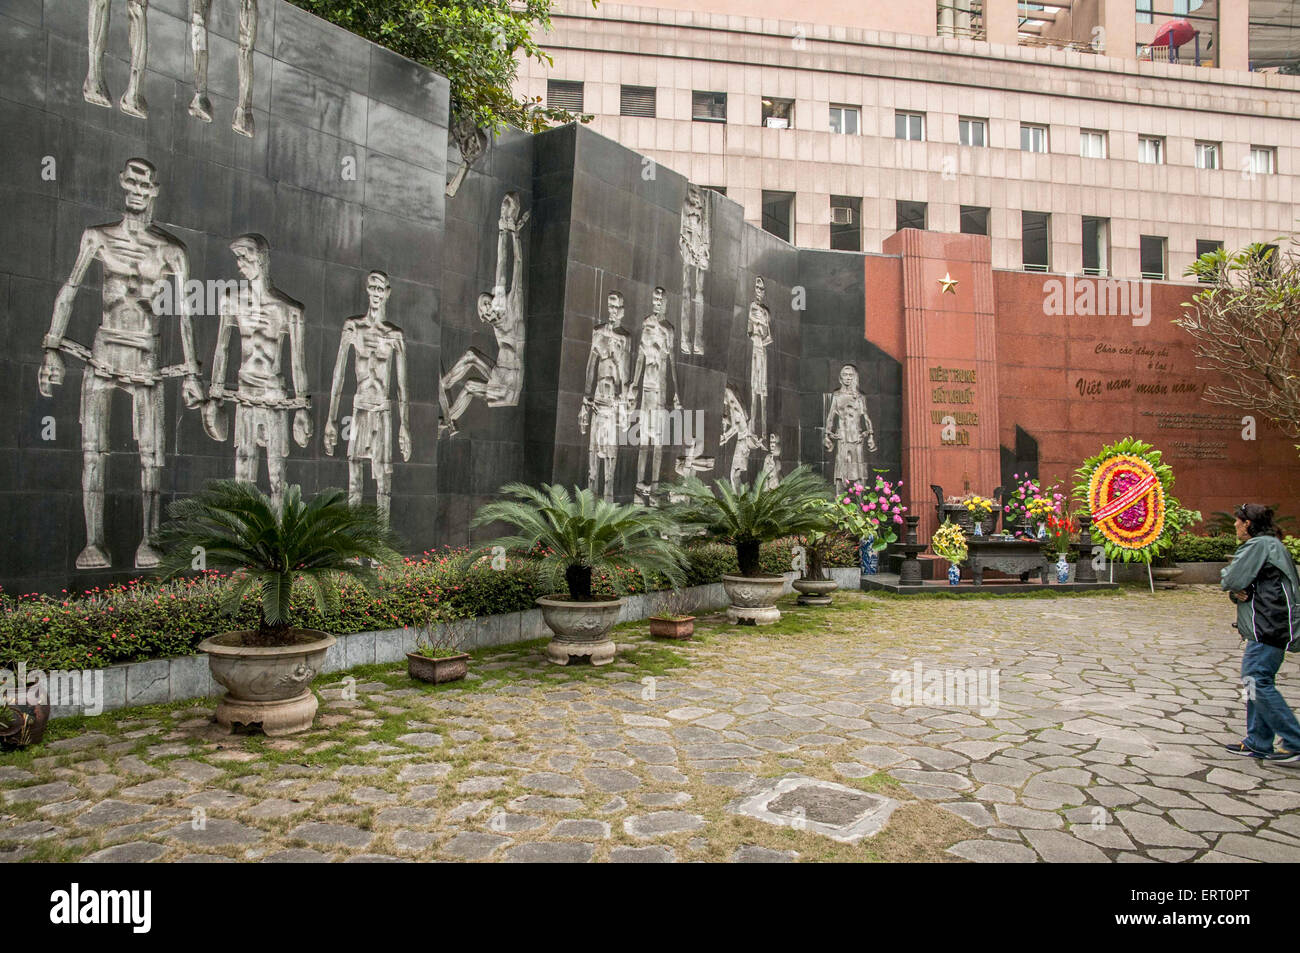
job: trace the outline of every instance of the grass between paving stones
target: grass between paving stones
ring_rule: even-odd
[[[327,854],[361,853],[309,844],[289,832],[304,821],[346,824],[374,833],[364,851],[426,859],[453,859],[441,848],[457,831],[491,832],[490,818],[528,792],[517,781],[526,772],[554,771],[582,779],[582,767],[601,763],[573,736],[586,730],[621,732],[623,710],[607,701],[643,699],[652,686],[669,696],[683,685],[677,677],[707,667],[706,678],[720,680],[744,672],[742,690],[780,693],[786,672],[814,671],[840,647],[868,643],[870,654],[851,656],[859,670],[903,667],[913,657],[960,643],[961,629],[917,635],[910,622],[947,610],[906,611],[887,594],[844,591],[830,608],[804,608],[782,599],[783,620],[771,627],[731,626],[720,612],[698,618],[695,639],[683,642],[650,640],[643,622],[618,626],[619,658],[610,666],[551,666],[540,655],[545,640],[472,652],[471,679],[436,687],[412,682],[401,664],[375,665],[323,676],[314,684],[323,700],[314,730],[287,738],[226,735],[214,726],[195,726],[211,715],[211,700],[196,700],[52,722],[48,742],[100,731],[109,739],[85,751],[51,751],[48,745],[0,757],[0,767],[14,766],[37,775],[29,781],[0,783],[0,790],[85,775],[72,765],[102,759],[122,783],[104,795],[78,794],[91,801],[118,797],[121,789],[155,777],[168,777],[181,758],[206,764],[223,772],[193,788],[296,802],[305,809],[286,818],[253,820],[244,806],[209,809],[207,817],[237,820],[265,834],[251,855],[245,846],[174,846],[167,859],[195,852],[252,860],[280,849],[311,846]],[[727,860],[739,846],[751,844],[798,852],[801,860],[953,860],[943,851],[956,842],[985,834],[930,802],[919,799],[883,770],[851,781],[832,767],[862,742],[851,740],[816,751],[805,746],[787,755],[764,752],[734,770],[767,778],[799,773],[894,797],[903,802],[883,832],[854,846],[733,814],[726,807],[741,796],[736,788],[704,781],[706,770],[687,766],[684,781],[656,781],[640,763],[626,766],[642,782],[621,811],[600,812],[617,797],[585,785],[575,814],[547,814],[535,830],[510,834],[514,845],[547,839],[556,822],[567,816],[606,820],[612,836],[597,842],[593,860],[607,859],[615,846],[663,845],[673,849],[679,860]],[[81,830],[34,804],[0,805],[0,849],[6,826],[41,819],[69,828],[69,836],[24,843],[28,860],[75,860],[121,839],[111,831]],[[368,802],[392,794],[392,806],[434,810],[435,822],[411,827],[437,836],[426,849],[402,851],[390,830],[379,827],[386,805]],[[638,841],[624,830],[623,819],[660,810],[678,810],[705,818],[703,830]],[[157,833],[189,819],[188,793],[151,799],[157,811],[172,811],[154,831],[135,836],[168,844]],[[415,784],[396,780],[403,765],[445,763],[447,776]],[[504,788],[479,794],[458,792],[460,782],[485,775],[506,777]],[[443,744],[428,751],[398,740],[417,731],[441,734]],[[453,825],[443,820],[449,810],[469,802],[485,802],[478,814]],[[678,807],[644,805],[642,795],[686,794],[690,799]],[[159,774],[129,776],[119,760],[134,756]],[[150,746],[172,743],[188,750],[147,757]],[[336,774],[346,766],[381,769],[377,776]],[[319,782],[334,782],[311,797],[304,792]],[[355,698],[344,698],[344,687],[356,688]],[[1029,631],[1006,639],[1033,639]]]

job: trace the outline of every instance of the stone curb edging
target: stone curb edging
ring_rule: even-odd
[[[108,710],[218,696],[223,690],[211,680],[207,656],[200,654],[119,664],[99,670],[103,673],[103,710]],[[423,634],[435,637],[440,626],[362,632],[336,636],[336,643],[328,650],[322,673],[332,673],[364,665],[400,662]],[[465,645],[468,650],[513,644],[550,636],[539,608],[477,618]],[[638,621],[664,609],[672,592],[659,591],[628,596],[617,622]],[[680,589],[683,606],[689,611],[723,608],[728,603],[721,583]],[[857,568],[829,569],[841,588],[857,590]],[[80,706],[57,706],[51,710],[52,719],[84,713]],[[786,593],[793,591],[790,583],[798,574],[787,573]]]

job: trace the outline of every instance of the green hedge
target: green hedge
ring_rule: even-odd
[[[1238,544],[1235,536],[1201,536],[1186,534],[1179,537],[1170,553],[1175,562],[1209,562],[1230,560],[1235,552]]]
[[[165,584],[142,581],[67,597],[31,595],[14,598],[0,591],[0,667],[12,668],[21,660],[31,667],[66,669],[99,668],[122,662],[191,654],[200,641],[219,632],[256,626],[256,598],[250,595],[233,618],[220,613],[220,594],[225,581],[216,573]],[[407,559],[402,566],[383,570],[381,590],[372,595],[354,583],[342,583],[339,613],[325,618],[316,608],[306,587],[296,587],[291,603],[291,624],[341,634],[427,625],[439,621],[534,609],[536,597],[547,594],[539,582],[534,563],[525,558],[509,559],[504,569],[462,568],[459,551],[447,550]],[[716,583],[722,574],[737,572],[735,549],[718,541],[688,545],[687,585]],[[779,575],[791,566],[793,539],[764,545],[761,558],[764,571]],[[848,541],[831,546],[830,565],[856,565],[856,553]],[[623,580],[623,591],[636,594],[645,588],[636,572],[628,571]],[[597,594],[613,596],[613,581],[603,575],[594,581]],[[661,579],[653,588],[668,588]]]

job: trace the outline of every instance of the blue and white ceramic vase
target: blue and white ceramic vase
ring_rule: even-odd
[[[984,535],[982,527],[982,520],[976,518],[973,522],[973,536],[980,537]]]
[[[1059,553],[1056,565],[1056,571],[1058,583],[1064,584],[1069,582],[1070,566],[1067,560],[1065,553]]]
[[[1046,523],[1039,522],[1038,527],[1037,538],[1040,540],[1046,540],[1048,536]]]
[[[879,564],[878,555],[873,546],[875,537],[869,537],[860,541],[860,555],[861,573],[868,575],[873,575],[877,573]]]
[[[959,585],[960,581],[960,569],[959,565],[954,563],[950,565],[948,572],[948,581],[950,585],[955,586]]]

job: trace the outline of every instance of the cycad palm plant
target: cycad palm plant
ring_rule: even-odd
[[[762,482],[733,484],[730,480],[717,480],[711,489],[697,477],[689,477],[674,487],[674,493],[686,498],[676,511],[680,523],[698,525],[710,533],[727,539],[734,545],[741,576],[760,576],[760,544],[785,536],[819,532],[826,530],[826,514],[812,501],[829,498],[830,486],[807,466],[799,466],[773,487]]]
[[[561,485],[543,485],[539,490],[516,482],[502,487],[500,493],[509,498],[481,506],[471,524],[476,527],[502,522],[516,527],[517,533],[496,539],[475,552],[474,558],[496,547],[519,551],[541,550],[539,570],[543,582],[556,591],[562,578],[573,601],[591,601],[593,574],[605,573],[619,590],[618,568],[636,570],[647,584],[654,573],[664,576],[676,587],[684,581],[685,556],[674,540],[679,527],[667,512],[634,504],[616,504],[596,497],[590,490],[574,488],[573,493]]]
[[[339,611],[338,577],[350,575],[372,592],[378,587],[378,573],[370,561],[386,563],[400,559],[395,549],[397,541],[374,506],[349,506],[344,490],[326,489],[304,503],[299,486],[287,487],[280,508],[254,485],[236,480],[212,481],[197,495],[172,503],[168,508],[169,521],[155,534],[154,543],[165,554],[160,570],[168,578],[196,568],[231,571],[235,574],[223,597],[223,610],[234,615],[247,591],[258,589],[259,628],[243,637],[247,645],[273,646],[294,644],[289,618],[291,593],[296,580],[304,580],[311,586],[317,607],[326,615]]]

